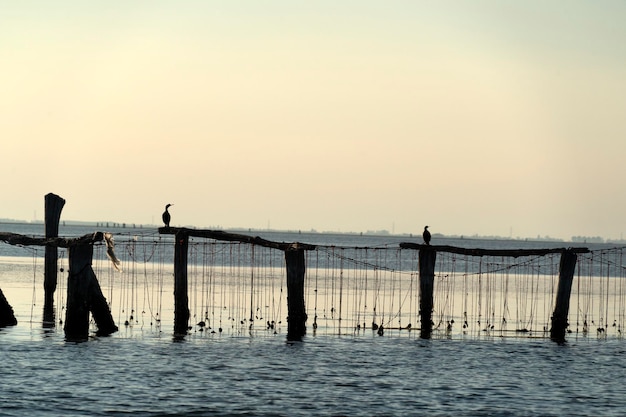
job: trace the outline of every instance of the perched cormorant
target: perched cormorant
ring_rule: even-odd
[[[428,227],[430,226],[425,226],[423,234],[423,239],[426,245],[429,245],[431,240],[431,234],[428,230]]]
[[[169,227],[170,225],[171,216],[169,212],[168,213],[168,208],[174,204],[168,204],[165,206],[165,210],[162,215],[162,219],[166,227]]]

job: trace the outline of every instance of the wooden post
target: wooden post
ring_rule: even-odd
[[[0,288],[0,328],[8,326],[13,326],[17,324],[17,321],[14,315],[14,312],[8,301]]]
[[[174,337],[181,337],[187,334],[190,315],[188,304],[188,280],[187,273],[188,245],[189,235],[184,231],[179,231],[175,236],[174,267]]]
[[[46,245],[45,251],[44,272],[44,315],[43,319],[44,323],[55,323],[54,310],[54,294],[57,285],[58,257],[57,246]],[[54,238],[58,237],[59,225],[61,213],[65,203],[64,199],[57,195],[50,193],[45,196],[45,238]]]
[[[420,319],[421,323],[420,330],[420,337],[426,339],[430,338],[433,324],[432,319],[432,315],[434,300],[433,296],[435,271],[436,251],[432,249],[425,248],[419,250],[419,270],[420,292]]]
[[[287,281],[288,324],[287,337],[288,340],[301,340],[306,332],[306,323],[307,317],[304,299],[304,282],[306,266],[304,251],[295,244],[284,251],[286,263]]]
[[[557,291],[555,308],[552,317],[552,324],[550,332],[550,338],[558,342],[564,342],[566,330],[569,324],[567,319],[569,311],[570,297],[577,260],[577,256],[575,252],[568,250],[562,253],[560,262],[559,277]]]
[[[105,297],[102,292],[96,276],[91,266],[93,254],[93,244],[88,243],[73,245],[69,247],[69,260],[70,268],[68,282],[68,289],[65,326],[66,340],[78,341],[87,340],[89,331],[89,312],[91,312],[98,328],[96,335],[103,336],[109,335],[119,330],[114,322]]]
[[[89,282],[88,272],[92,260],[93,248],[92,244],[82,244],[69,246],[69,272],[67,293],[66,316],[64,329],[67,340],[76,341],[87,340],[89,328],[89,316],[88,293]]]

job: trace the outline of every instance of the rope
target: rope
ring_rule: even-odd
[[[34,317],[34,308],[36,304],[36,289],[37,283],[36,285],[37,277],[37,260],[38,258],[36,250],[32,250],[33,274],[33,283],[31,303],[30,322],[32,328]]]

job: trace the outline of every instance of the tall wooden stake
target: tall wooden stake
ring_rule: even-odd
[[[67,293],[66,314],[64,329],[67,340],[76,341],[87,340],[89,329],[88,281],[87,271],[91,264],[93,252],[93,246],[89,244],[69,246],[69,272]]]
[[[567,249],[561,256],[555,308],[552,317],[552,326],[550,332],[551,339],[560,342],[564,342],[566,330],[569,324],[567,319],[569,311],[570,297],[577,260],[577,254]]]
[[[433,324],[432,320],[434,283],[436,254],[436,251],[432,249],[420,249],[419,254],[419,270],[420,292],[420,319],[421,323],[420,330],[420,337],[427,339],[431,337],[432,328]]]
[[[304,250],[296,247],[285,250],[285,254],[287,278],[288,327],[287,334],[287,339],[291,341],[296,340],[301,340],[306,332],[306,323],[307,317],[304,299],[304,283],[306,266]]]
[[[174,267],[174,337],[181,337],[187,334],[190,315],[188,304],[188,279],[187,274],[188,246],[189,234],[183,231],[179,231],[175,236]]]
[[[43,318],[44,324],[54,323],[55,319],[54,314],[54,294],[57,286],[58,256],[57,246],[46,246],[45,250],[44,273],[44,316]],[[64,199],[57,195],[50,193],[45,196],[45,238],[54,238],[58,237],[59,225],[61,213],[65,203]]]

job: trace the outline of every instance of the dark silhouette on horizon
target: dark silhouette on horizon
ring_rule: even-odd
[[[425,226],[424,229],[423,235],[423,239],[426,245],[430,245],[431,238],[431,234],[428,230],[428,227],[430,226]]]
[[[165,210],[162,215],[162,219],[166,227],[170,227],[171,216],[168,210],[169,207],[174,205],[172,204],[168,204],[165,206]]]

